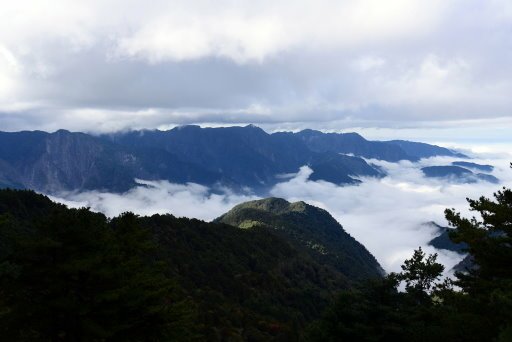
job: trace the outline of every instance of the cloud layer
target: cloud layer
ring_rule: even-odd
[[[188,123],[230,124],[235,123],[260,123],[272,127],[301,127],[305,125],[336,129],[364,127],[421,127],[432,124],[457,127],[467,119],[505,119],[510,128],[512,101],[512,70],[510,66],[512,13],[510,2],[506,0],[394,0],[251,1],[153,1],[151,7],[142,1],[90,0],[42,2],[31,0],[2,3],[0,13],[0,118],[3,130],[37,129],[52,130],[63,128],[92,131],[164,127]]]
[[[467,216],[475,215],[467,210],[466,198],[477,198],[482,195],[489,196],[500,187],[491,183],[463,184],[452,184],[444,181],[424,178],[419,168],[424,166],[449,164],[453,159],[447,158],[429,158],[416,163],[407,162],[391,163],[375,160],[370,161],[381,166],[388,172],[388,176],[382,179],[367,179],[359,186],[338,186],[324,181],[309,181],[311,170],[305,166],[292,178],[276,185],[271,191],[269,195],[285,198],[290,201],[303,201],[328,210],[344,227],[353,236],[371,251],[387,271],[397,271],[404,260],[412,255],[413,250],[420,246],[426,246],[436,233],[433,228],[423,224],[432,221],[442,224],[446,224],[443,213],[445,208],[455,208]],[[221,193],[214,194],[207,188],[196,184],[178,185],[163,181],[157,182],[139,181],[141,185],[124,194],[92,192],[62,194],[57,200],[72,206],[89,206],[94,210],[104,212],[110,217],[129,210],[145,216],[155,213],[171,213],[177,216],[185,216],[211,220],[230,210],[236,204],[257,198],[249,194],[236,194],[226,189]],[[487,153],[474,161],[497,166],[493,174],[501,180],[503,185],[512,187],[512,171],[508,168],[512,155],[503,152],[499,155],[491,155]],[[438,251],[442,262],[450,269],[462,258],[454,253]],[[473,151],[487,151],[481,147],[477,149],[473,147]],[[434,252],[434,248],[426,247],[427,252]]]

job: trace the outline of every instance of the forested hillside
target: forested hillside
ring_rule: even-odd
[[[340,289],[350,288],[359,280],[381,276],[380,267],[371,254],[349,236],[337,255],[356,260],[367,257],[365,267],[351,267],[338,258],[329,258],[294,239],[292,229],[288,235],[279,234],[269,221],[242,229],[221,223],[211,223],[168,215],[141,217],[128,213],[112,219],[85,209],[69,209],[31,191],[1,190],[0,194],[1,294],[2,292],[0,330],[12,340],[55,339],[59,336],[71,341],[79,335],[84,340],[104,339],[110,341],[153,339],[157,340],[194,339],[215,341],[232,340],[297,340],[307,324],[318,317]],[[321,234],[325,234],[322,218],[307,217],[324,211],[310,209],[302,217],[314,223]],[[338,225],[330,228],[329,234],[345,234]],[[355,250],[359,250],[357,255],[350,255]]]
[[[266,227],[271,229],[278,235],[289,241],[298,249],[302,250],[325,265],[330,265],[353,280],[378,277],[384,274],[378,263],[365,247],[344,231],[343,227],[326,211],[303,202],[291,203],[281,198],[267,198],[267,199],[251,201],[236,206],[227,213],[219,217],[216,221],[247,229],[254,227]]]
[[[464,218],[452,209],[446,210],[446,217],[452,227],[448,236],[470,254],[470,267],[456,274],[455,279],[442,279],[443,265],[437,262],[437,255],[426,255],[420,247],[402,266],[402,271],[384,276],[374,258],[324,211],[301,202],[291,203],[275,198],[245,203],[236,207],[213,223],[167,215],[140,217],[130,213],[109,219],[86,208],[72,209],[52,202],[46,197],[26,190],[0,190],[0,332],[3,338],[14,341],[69,341],[90,340],[113,341],[396,341],[511,341],[512,337],[512,229],[512,190],[504,189],[497,192],[494,199],[469,200],[470,208],[481,215],[482,220]]]

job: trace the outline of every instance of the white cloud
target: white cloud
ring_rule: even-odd
[[[385,65],[386,61],[382,58],[373,56],[365,56],[356,60],[353,64],[356,69],[360,71],[365,72],[369,71],[373,69],[377,69]]]
[[[432,31],[448,7],[448,1],[392,0],[385,3],[375,0],[347,0],[343,1],[323,0],[313,2],[307,1],[224,1],[153,1],[151,7],[141,1],[92,1],[78,0],[71,2],[59,0],[44,3],[37,1],[22,0],[2,4],[0,40],[27,50],[31,48],[27,44],[42,39],[46,41],[61,39],[77,49],[89,46],[106,34],[119,48],[118,52],[145,57],[152,61],[192,59],[208,56],[222,56],[238,61],[260,60],[295,46],[342,46],[414,36]]]
[[[178,61],[208,57],[225,57],[241,63],[253,60],[261,61],[268,55],[278,51],[286,46],[281,44],[279,37],[283,32],[278,21],[272,18],[245,18],[237,16],[228,16],[216,15],[212,18],[176,17],[165,17],[149,23],[131,36],[120,38],[117,52],[120,56],[125,55],[136,57],[146,58],[152,63],[162,62],[167,60]]]
[[[463,59],[457,58],[445,60],[434,54],[430,54],[415,68],[410,69],[398,74],[395,79],[388,79],[375,90],[382,94],[382,102],[394,106],[423,104],[428,111],[429,103],[433,105],[444,105],[448,111],[453,104],[460,103],[471,103],[478,106],[486,106],[487,110],[498,109],[502,112],[505,107],[507,111],[512,104],[510,97],[505,95],[512,87],[509,82],[491,85],[479,82],[477,83],[472,80],[474,74],[469,63]],[[467,117],[471,108],[457,114],[463,117]]]
[[[16,89],[17,86],[16,81],[16,77],[19,72],[21,67],[19,62],[16,58],[11,51],[4,46],[0,44],[0,104],[5,101],[11,96]]]
[[[193,217],[209,221],[221,215],[239,203],[257,198],[250,195],[242,195],[233,193],[226,189],[220,194],[212,193],[208,187],[192,183],[184,184],[175,184],[164,181],[151,181],[137,180],[138,186],[125,193],[121,194],[92,191],[77,193],[63,193],[51,198],[72,207],[89,207],[95,211],[101,212],[110,217],[116,216],[127,211],[131,211],[140,215],[148,215],[170,213],[178,217]]]
[[[475,215],[467,210],[466,198],[477,198],[483,195],[490,196],[499,188],[494,184],[485,183],[471,184],[450,184],[443,181],[424,178],[419,168],[424,166],[449,164],[453,159],[449,158],[433,158],[424,160],[419,163],[403,162],[397,164],[371,160],[388,171],[388,176],[382,179],[365,179],[361,185],[342,187],[326,182],[315,182],[307,180],[310,170],[304,167],[296,178],[278,185],[271,191],[272,195],[286,198],[291,201],[302,200],[328,210],[344,227],[352,235],[372,252],[387,271],[399,271],[403,260],[409,257],[418,246],[424,246],[428,252],[434,252],[434,248],[425,246],[434,236],[435,232],[432,227],[424,226],[423,223],[434,221],[442,225],[446,224],[443,213],[445,208],[455,208],[467,216]],[[512,172],[508,167],[509,160],[478,159],[474,161],[498,165],[495,174],[508,186],[512,186]],[[441,260],[449,269],[462,258],[454,253],[438,251]]]
[[[240,63],[263,60],[280,52],[299,47],[322,47],[333,48],[343,46],[363,45],[371,42],[402,38],[409,38],[432,30],[446,6],[446,2],[441,1],[395,0],[384,2],[374,0],[354,1],[340,1],[323,0],[314,2],[304,1],[265,1],[256,3],[249,1],[236,3],[225,1],[212,3],[200,2],[200,5],[180,2],[171,2],[169,6],[156,5],[162,9],[162,13],[152,18],[126,36],[120,38],[119,53],[146,58],[152,62],[175,60],[194,59],[209,56],[230,58]]]
[[[511,116],[512,69],[509,65],[511,41],[508,37],[512,24],[509,3],[504,0],[462,2],[457,0],[394,0],[246,1],[153,1],[150,6],[141,1],[99,0],[51,1],[19,0],[0,4],[0,116],[3,130],[63,128],[82,130],[166,127],[186,123],[291,123],[295,129],[303,122],[338,124],[337,130],[358,123],[365,127],[405,127],[449,120],[487,119]],[[149,120],[148,111],[156,113]]]
[[[308,180],[312,170],[305,166],[295,175],[287,175],[287,179],[278,184],[270,191],[269,195],[285,198],[290,201],[304,201],[327,210],[342,224],[345,230],[366,246],[387,271],[399,271],[399,267],[405,259],[410,257],[414,249],[421,245],[430,253],[436,252],[433,248],[425,246],[435,233],[434,228],[422,224],[432,221],[445,225],[444,208],[455,208],[469,217],[475,214],[468,210],[466,198],[477,198],[482,195],[489,196],[500,187],[490,183],[462,184],[453,184],[440,180],[424,178],[420,170],[423,166],[448,164],[454,159],[443,157],[422,159],[419,163],[406,162],[392,163],[375,160],[370,161],[386,169],[388,176],[381,179],[366,178],[360,186],[339,186],[326,182]],[[226,189],[213,193],[206,187],[195,184],[179,185],[161,181],[139,181],[140,185],[123,194],[106,193],[94,191],[78,193],[62,193],[55,199],[72,206],[89,206],[94,210],[103,212],[109,216],[114,216],[128,210],[143,215],[150,215],[156,213],[171,213],[177,216],[184,216],[210,220],[219,216],[241,202],[256,199],[255,195],[234,193]],[[512,187],[512,172],[508,166],[511,159],[510,145],[504,147],[499,155],[489,154],[489,146],[464,146],[477,158],[472,161],[497,166],[493,174],[499,178],[505,186]],[[449,269],[462,259],[458,254],[444,251],[437,251],[443,264]]]

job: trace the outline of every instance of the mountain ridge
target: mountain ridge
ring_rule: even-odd
[[[295,173],[305,164],[313,170],[311,180],[322,180],[338,184],[358,184],[360,177],[380,177],[384,175],[382,171],[366,162],[364,158],[372,158],[394,161],[404,159],[415,160],[419,157],[408,155],[398,146],[385,142],[369,141],[355,133],[323,133],[318,131],[306,130],[296,133],[286,132],[268,133],[256,126],[250,125],[245,127],[203,128],[196,126],[180,126],[167,131],[145,130],[96,135],[62,130],[50,133],[40,131],[0,132],[0,186],[5,187],[33,189],[47,193],[56,193],[64,191],[98,190],[124,192],[135,186],[134,179],[161,180],[182,184],[192,182],[211,187],[219,185],[237,189],[250,188],[257,192],[263,192],[279,182],[278,175]],[[434,150],[439,150],[436,146],[424,145]]]

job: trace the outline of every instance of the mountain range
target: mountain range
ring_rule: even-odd
[[[78,190],[102,190],[114,192],[123,192],[135,186],[135,179],[164,180],[175,183],[192,182],[208,186],[228,186],[234,189],[250,188],[256,191],[268,189],[287,175],[296,173],[301,166],[308,165],[313,171],[310,179],[327,181],[339,184],[357,184],[360,177],[380,177],[384,175],[380,169],[368,163],[364,158],[372,158],[395,162],[401,160],[416,161],[421,158],[435,155],[464,157],[459,153],[437,146],[405,141],[370,141],[355,133],[324,133],[312,130],[304,130],[298,133],[280,132],[270,134],[255,126],[249,125],[244,127],[202,128],[198,126],[182,126],[167,131],[147,130],[98,135],[62,130],[50,133],[40,131],[0,132],[0,187],[25,188],[50,193]]]

